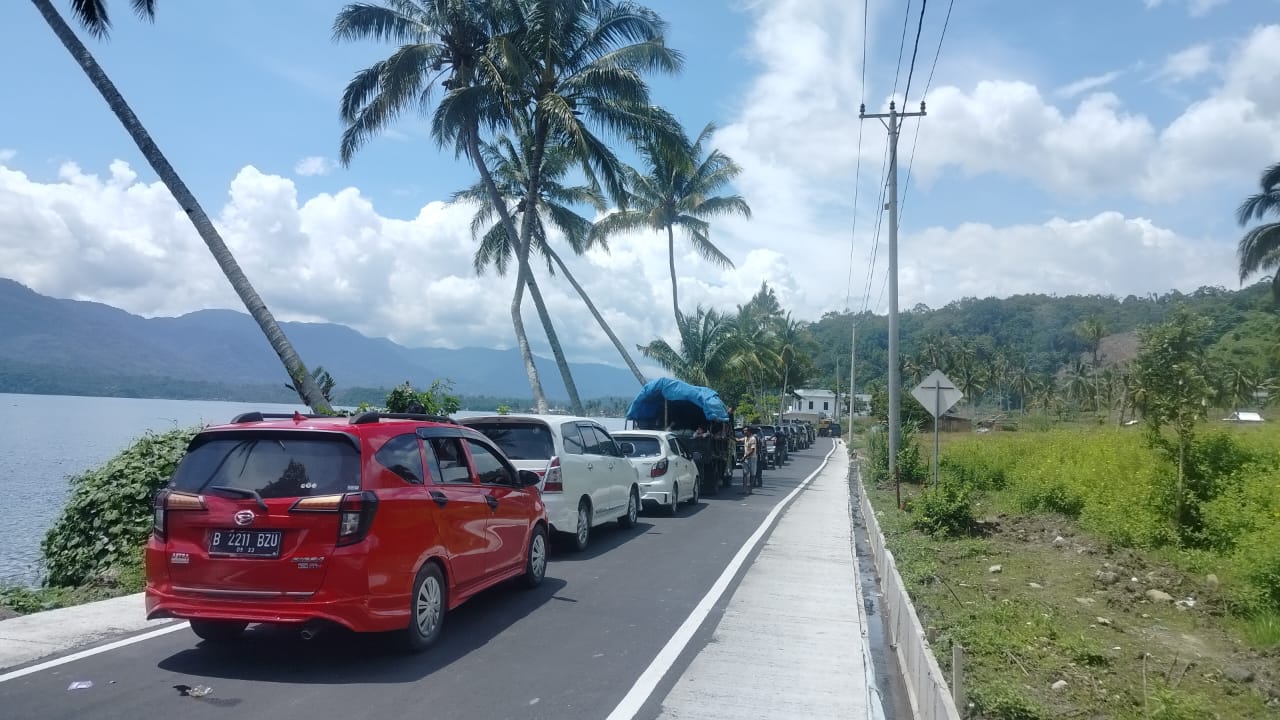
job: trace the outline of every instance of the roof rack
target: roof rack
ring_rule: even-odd
[[[456,424],[452,418],[446,416],[417,413],[400,413],[368,411],[352,416],[349,422],[354,425],[376,423],[383,419],[392,419],[425,421],[449,424]]]
[[[269,419],[294,419],[298,417],[309,419],[327,418],[333,416],[321,414],[281,413],[264,413],[257,411],[254,411],[241,414],[232,419],[231,424],[238,424],[252,422],[259,422]]]

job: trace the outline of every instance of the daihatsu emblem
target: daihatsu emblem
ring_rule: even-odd
[[[234,520],[237,525],[242,526],[246,526],[252,524],[255,518],[255,514],[251,511],[247,510],[240,510],[234,516]]]

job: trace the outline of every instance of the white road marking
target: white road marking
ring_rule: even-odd
[[[186,622],[180,622],[141,634],[78,652],[0,675],[0,683],[2,683],[86,658],[184,629],[190,625]]]
[[[632,720],[648,700],[654,690],[687,646],[712,609],[724,594],[749,555],[753,552],[777,517],[793,498],[806,488],[825,466],[840,444],[836,442],[818,467],[797,487],[775,506],[739,550],[713,585],[611,713],[607,716],[607,720]]]

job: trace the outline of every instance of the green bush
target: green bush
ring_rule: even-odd
[[[949,478],[939,483],[938,487],[921,493],[913,503],[912,525],[918,530],[929,534],[953,537],[968,535],[975,525],[976,520],[972,497],[972,490],[967,484]]]
[[[920,484],[929,478],[929,467],[922,457],[915,426],[905,425],[900,429],[898,459],[899,479],[903,482]],[[870,429],[867,435],[867,444],[870,476],[873,482],[884,482],[890,480],[888,462],[888,433],[884,425]]]
[[[41,542],[47,585],[58,587],[79,586],[93,581],[109,571],[120,573],[139,567],[140,549],[149,534],[153,519],[152,500],[156,491],[165,485],[198,429],[186,428],[155,434],[149,433],[99,467],[70,479],[70,495],[60,516]]]

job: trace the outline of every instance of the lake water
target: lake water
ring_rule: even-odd
[[[66,499],[68,478],[103,463],[146,432],[226,422],[241,412],[256,410],[275,412],[307,411],[303,406],[256,403],[0,394],[0,527],[4,541],[0,545],[0,583],[34,583],[40,578],[39,547],[44,534],[57,517]],[[622,419],[601,419],[607,429],[622,429]],[[462,411],[456,417],[480,414]]]

